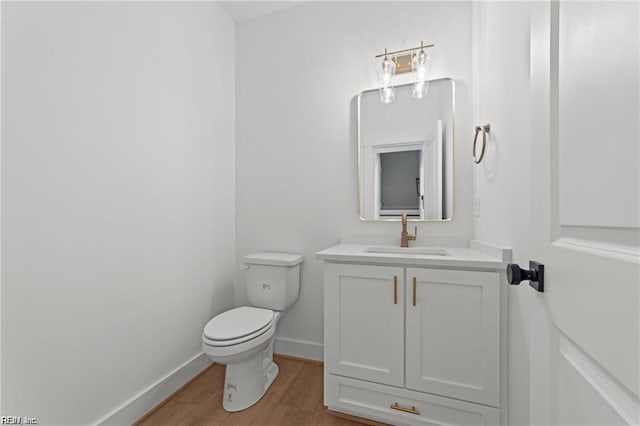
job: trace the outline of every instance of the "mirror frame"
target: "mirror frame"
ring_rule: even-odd
[[[394,218],[374,219],[370,219],[363,217],[361,198],[362,200],[362,165],[361,142],[361,99],[363,95],[374,92],[378,93],[379,89],[375,88],[360,92],[357,97],[357,148],[358,160],[357,175],[358,213],[360,221],[369,222],[397,222],[401,220],[401,217]],[[429,80],[431,82],[447,81],[451,83],[452,103],[452,107],[451,111],[452,117],[451,124],[452,122],[452,195],[451,214],[449,218],[441,219],[433,219],[407,218],[412,222],[448,222],[452,221],[456,208],[456,172],[455,159],[456,155],[455,134],[455,82],[452,78],[447,77]],[[408,83],[395,86],[397,88],[410,86],[414,83]]]

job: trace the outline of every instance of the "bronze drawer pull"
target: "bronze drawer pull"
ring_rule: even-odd
[[[391,405],[390,404],[390,408],[396,410],[412,414],[419,415],[420,415],[420,411],[413,406],[410,408],[400,406],[397,402]]]

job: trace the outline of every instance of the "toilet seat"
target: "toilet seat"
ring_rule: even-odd
[[[232,360],[237,361],[245,357],[252,356],[257,351],[261,351],[269,344],[275,333],[275,327],[266,327],[265,332],[251,339],[240,343],[230,344],[225,344],[228,342],[219,342],[206,339],[203,333],[202,349],[204,353],[211,357],[215,358],[215,361],[225,364]]]
[[[237,345],[254,339],[266,333],[272,328],[274,320],[274,312],[270,310],[266,309],[244,306],[227,311],[220,314],[209,321],[205,327],[203,333],[203,343],[216,347]]]

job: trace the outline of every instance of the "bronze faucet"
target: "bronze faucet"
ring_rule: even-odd
[[[407,217],[406,212],[402,212],[402,223],[401,242],[400,247],[404,247],[407,248],[409,247],[408,242],[412,240],[416,240],[417,234],[417,226],[415,227],[415,231],[413,235],[412,234],[408,234],[407,229]]]

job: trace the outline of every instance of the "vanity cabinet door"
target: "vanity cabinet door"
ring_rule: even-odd
[[[329,373],[385,384],[402,387],[404,383],[404,269],[400,267],[374,266],[326,263],[325,268],[325,367]]]
[[[406,388],[498,407],[499,403],[500,339],[500,273],[490,272],[415,268],[407,268],[406,317]]]

